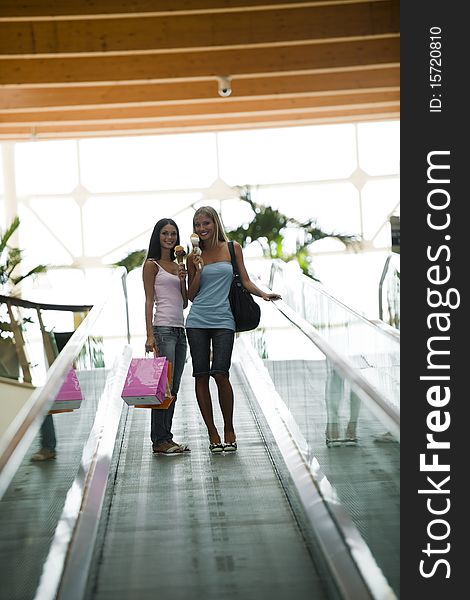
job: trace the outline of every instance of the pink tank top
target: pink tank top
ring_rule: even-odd
[[[153,325],[160,326],[184,327],[183,308],[183,299],[181,294],[180,281],[179,277],[168,272],[158,265],[158,271],[155,278],[154,287],[155,309],[153,320]]]

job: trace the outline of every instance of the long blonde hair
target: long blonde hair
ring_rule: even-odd
[[[193,229],[194,227],[194,221],[197,216],[202,215],[206,216],[212,220],[215,226],[215,234],[212,239],[212,245],[215,245],[217,241],[228,241],[221,218],[215,209],[210,206],[202,206],[197,209],[193,217]],[[202,245],[205,243],[201,241]]]

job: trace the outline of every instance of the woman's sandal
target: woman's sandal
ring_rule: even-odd
[[[180,444],[177,443],[172,440],[167,443],[169,443],[173,446],[177,446],[181,448],[185,452],[191,452],[191,451],[188,445],[184,443]]]
[[[334,447],[341,446],[341,440],[338,438],[328,438],[327,436],[326,441],[326,446],[329,447]]]
[[[224,445],[221,443],[213,443],[211,442],[209,446],[209,449],[211,453],[222,453],[224,450]]]
[[[326,443],[327,447],[335,447],[344,445],[349,446],[356,446],[358,443],[358,438],[356,437],[346,437],[344,438],[336,438],[332,439],[326,438]]]
[[[176,444],[173,445],[169,442],[165,442],[158,445],[153,445],[153,453],[158,454],[171,455],[182,454],[184,450],[182,447]]]
[[[233,442],[225,443],[224,446],[224,451],[227,452],[233,452],[237,451],[237,442],[235,441]]]

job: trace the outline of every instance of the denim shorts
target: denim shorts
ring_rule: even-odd
[[[231,359],[234,341],[235,332],[230,329],[211,329],[187,328],[186,332],[191,354],[193,367],[193,376],[224,374],[228,375],[231,363]],[[211,342],[212,344],[212,364],[210,364],[210,358]]]

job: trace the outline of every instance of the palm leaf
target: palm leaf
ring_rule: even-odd
[[[25,274],[17,277],[11,277],[11,282],[12,280],[13,285],[16,285],[27,277],[41,273],[45,273],[47,270],[47,266],[45,265],[38,265],[32,269]]]
[[[123,266],[128,273],[134,269],[140,267],[143,263],[145,259],[146,255],[146,250],[143,249],[130,252],[121,260],[113,264],[112,266]]]
[[[0,236],[0,257],[5,249],[10,238],[14,233],[19,226],[20,222],[19,218],[20,217],[16,216],[11,224],[4,233]]]
[[[0,285],[10,284],[10,287],[14,287],[21,281],[30,276],[46,272],[47,268],[45,265],[38,265],[23,275],[15,277],[13,274],[16,268],[21,264],[23,257],[23,253],[19,248],[9,246],[8,243],[14,233],[18,228],[20,224],[20,220],[17,215],[10,225],[0,237]]]
[[[287,262],[291,260],[297,260],[303,272],[314,279],[311,255],[308,248],[313,242],[326,238],[334,238],[339,240],[347,247],[354,247],[359,241],[359,236],[330,231],[325,231],[318,227],[315,218],[302,222],[290,217],[271,207],[257,203],[252,200],[249,186],[244,186],[240,194],[240,200],[248,203],[253,213],[250,223],[244,223],[237,228],[227,232],[230,238],[239,242],[242,248],[255,241],[260,244],[265,255],[271,258],[279,258]],[[302,232],[301,238],[297,244],[296,253],[288,256],[283,249],[284,230],[289,227],[294,227]]]

